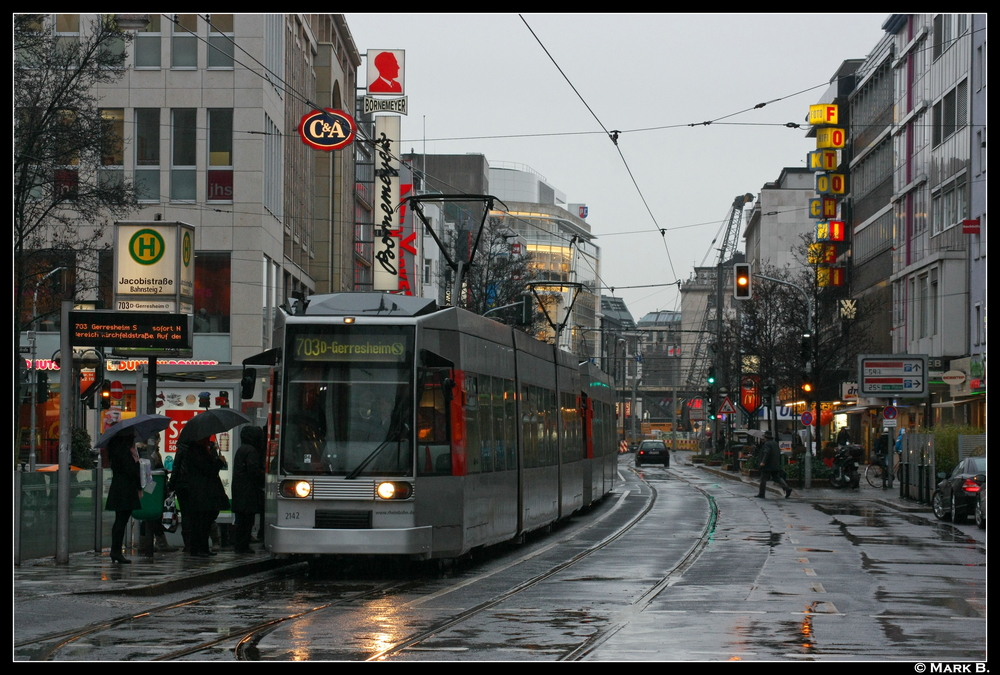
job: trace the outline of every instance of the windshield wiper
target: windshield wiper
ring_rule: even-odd
[[[404,432],[409,430],[409,425],[404,422],[395,434],[391,434],[381,443],[353,470],[345,476],[345,480],[355,479],[363,471],[365,467],[375,459],[381,451],[393,441],[399,443],[402,441]]]

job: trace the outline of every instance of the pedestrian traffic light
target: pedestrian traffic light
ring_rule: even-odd
[[[102,383],[100,391],[101,399],[101,409],[109,409],[111,405],[111,382],[105,379]]]
[[[737,300],[748,300],[752,298],[752,280],[751,265],[748,263],[736,263],[734,266],[734,290],[733,297]]]

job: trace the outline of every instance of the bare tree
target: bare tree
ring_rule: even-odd
[[[87,286],[97,285],[98,247],[110,220],[126,216],[136,206],[135,189],[120,167],[123,143],[123,122],[108,116],[100,107],[98,85],[115,82],[124,75],[126,48],[132,36],[118,28],[111,16],[102,16],[82,26],[78,15],[56,15],[71,23],[56,27],[51,15],[19,14],[14,16],[15,77],[14,228],[14,343],[17,347],[21,330],[31,328],[38,318],[26,304],[28,298],[33,306],[37,288],[44,309],[50,313],[58,304],[50,286],[38,287],[43,277],[53,270],[64,266],[66,283],[54,294],[72,298]],[[15,424],[15,454],[19,444],[20,424]],[[18,397],[14,397],[15,421],[17,417]],[[22,358],[15,347],[15,365]]]
[[[527,291],[527,284],[539,278],[538,270],[532,266],[532,256],[525,250],[519,252],[512,251],[512,241],[516,236],[504,223],[502,218],[490,216],[486,220],[475,257],[464,278],[465,290],[460,306],[478,314],[484,314],[493,309],[518,302]],[[535,335],[542,329],[544,318],[537,308],[531,326],[519,326],[519,310],[515,306],[489,314],[492,318]],[[468,233],[458,232],[457,237],[466,237]]]

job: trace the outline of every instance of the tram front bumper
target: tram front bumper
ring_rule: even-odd
[[[269,524],[266,538],[268,551],[275,554],[316,554],[339,555],[369,554],[374,555],[430,555],[432,542],[432,526],[392,529],[342,529],[277,527]]]

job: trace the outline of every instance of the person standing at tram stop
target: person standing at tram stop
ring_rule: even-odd
[[[114,436],[108,443],[110,467],[112,471],[112,478],[106,503],[105,510],[114,511],[116,516],[111,533],[110,559],[120,564],[131,564],[131,560],[124,557],[122,548],[126,527],[132,512],[141,508],[141,484],[139,458],[133,443],[133,434],[129,431]]]
[[[764,442],[760,450],[760,463],[761,477],[758,498],[766,499],[766,482],[771,479],[784,489],[786,499],[791,495],[792,490],[786,483],[782,476],[781,461],[781,452],[778,444],[773,438],[771,431],[765,431]]]
[[[246,424],[240,432],[241,445],[236,451],[233,463],[232,506],[235,520],[232,531],[233,549],[236,554],[251,554],[255,552],[250,548],[251,532],[256,514],[263,510],[265,477],[261,453],[263,446],[263,432],[261,428]]]
[[[230,507],[218,472],[225,467],[225,461],[218,453],[216,445],[208,437],[194,441],[179,443],[170,488],[177,493],[188,539],[187,544],[193,557],[207,557],[217,555],[209,549],[209,534],[213,523],[221,510]]]

